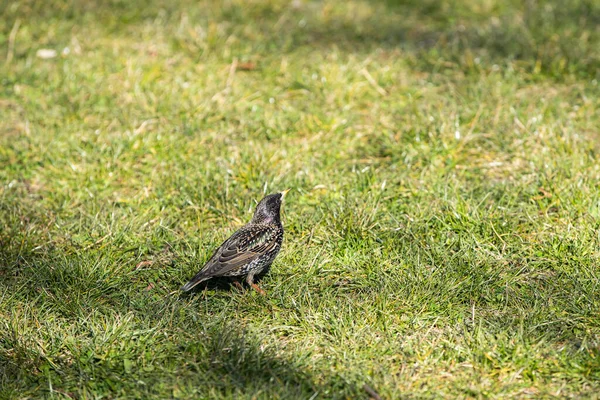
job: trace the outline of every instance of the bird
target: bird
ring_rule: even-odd
[[[280,211],[283,200],[289,189],[278,193],[270,194],[263,198],[257,205],[251,221],[238,230],[220,246],[197,274],[180,289],[184,292],[188,292],[202,282],[217,277],[245,277],[247,283],[263,296],[267,293],[253,281],[256,275],[267,271],[279,252],[283,243],[284,231],[280,216]],[[236,285],[241,286],[236,280]]]

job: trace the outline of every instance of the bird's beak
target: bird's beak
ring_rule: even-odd
[[[281,192],[282,199],[282,201],[285,196],[291,189],[286,189],[288,190],[285,190]]]

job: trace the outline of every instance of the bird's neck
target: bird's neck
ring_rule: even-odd
[[[275,217],[272,217],[260,214],[258,214],[253,216],[251,223],[256,224],[266,224],[270,225],[271,224],[282,225],[279,216]]]

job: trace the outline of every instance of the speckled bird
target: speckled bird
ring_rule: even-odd
[[[264,295],[264,291],[254,283],[254,276],[267,271],[279,252],[283,241],[284,230],[280,218],[280,210],[284,196],[290,189],[279,193],[271,194],[263,198],[258,204],[251,221],[236,232],[219,247],[200,271],[186,284],[180,289],[185,292],[189,291],[202,282],[215,277],[245,277],[248,284],[257,291]]]

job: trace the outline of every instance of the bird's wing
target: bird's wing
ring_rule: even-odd
[[[243,227],[223,243],[198,274],[197,274],[181,289],[189,290],[199,283],[211,277],[223,276],[225,274],[253,261],[270,250],[277,246],[277,235],[271,226],[252,225],[254,226]]]

